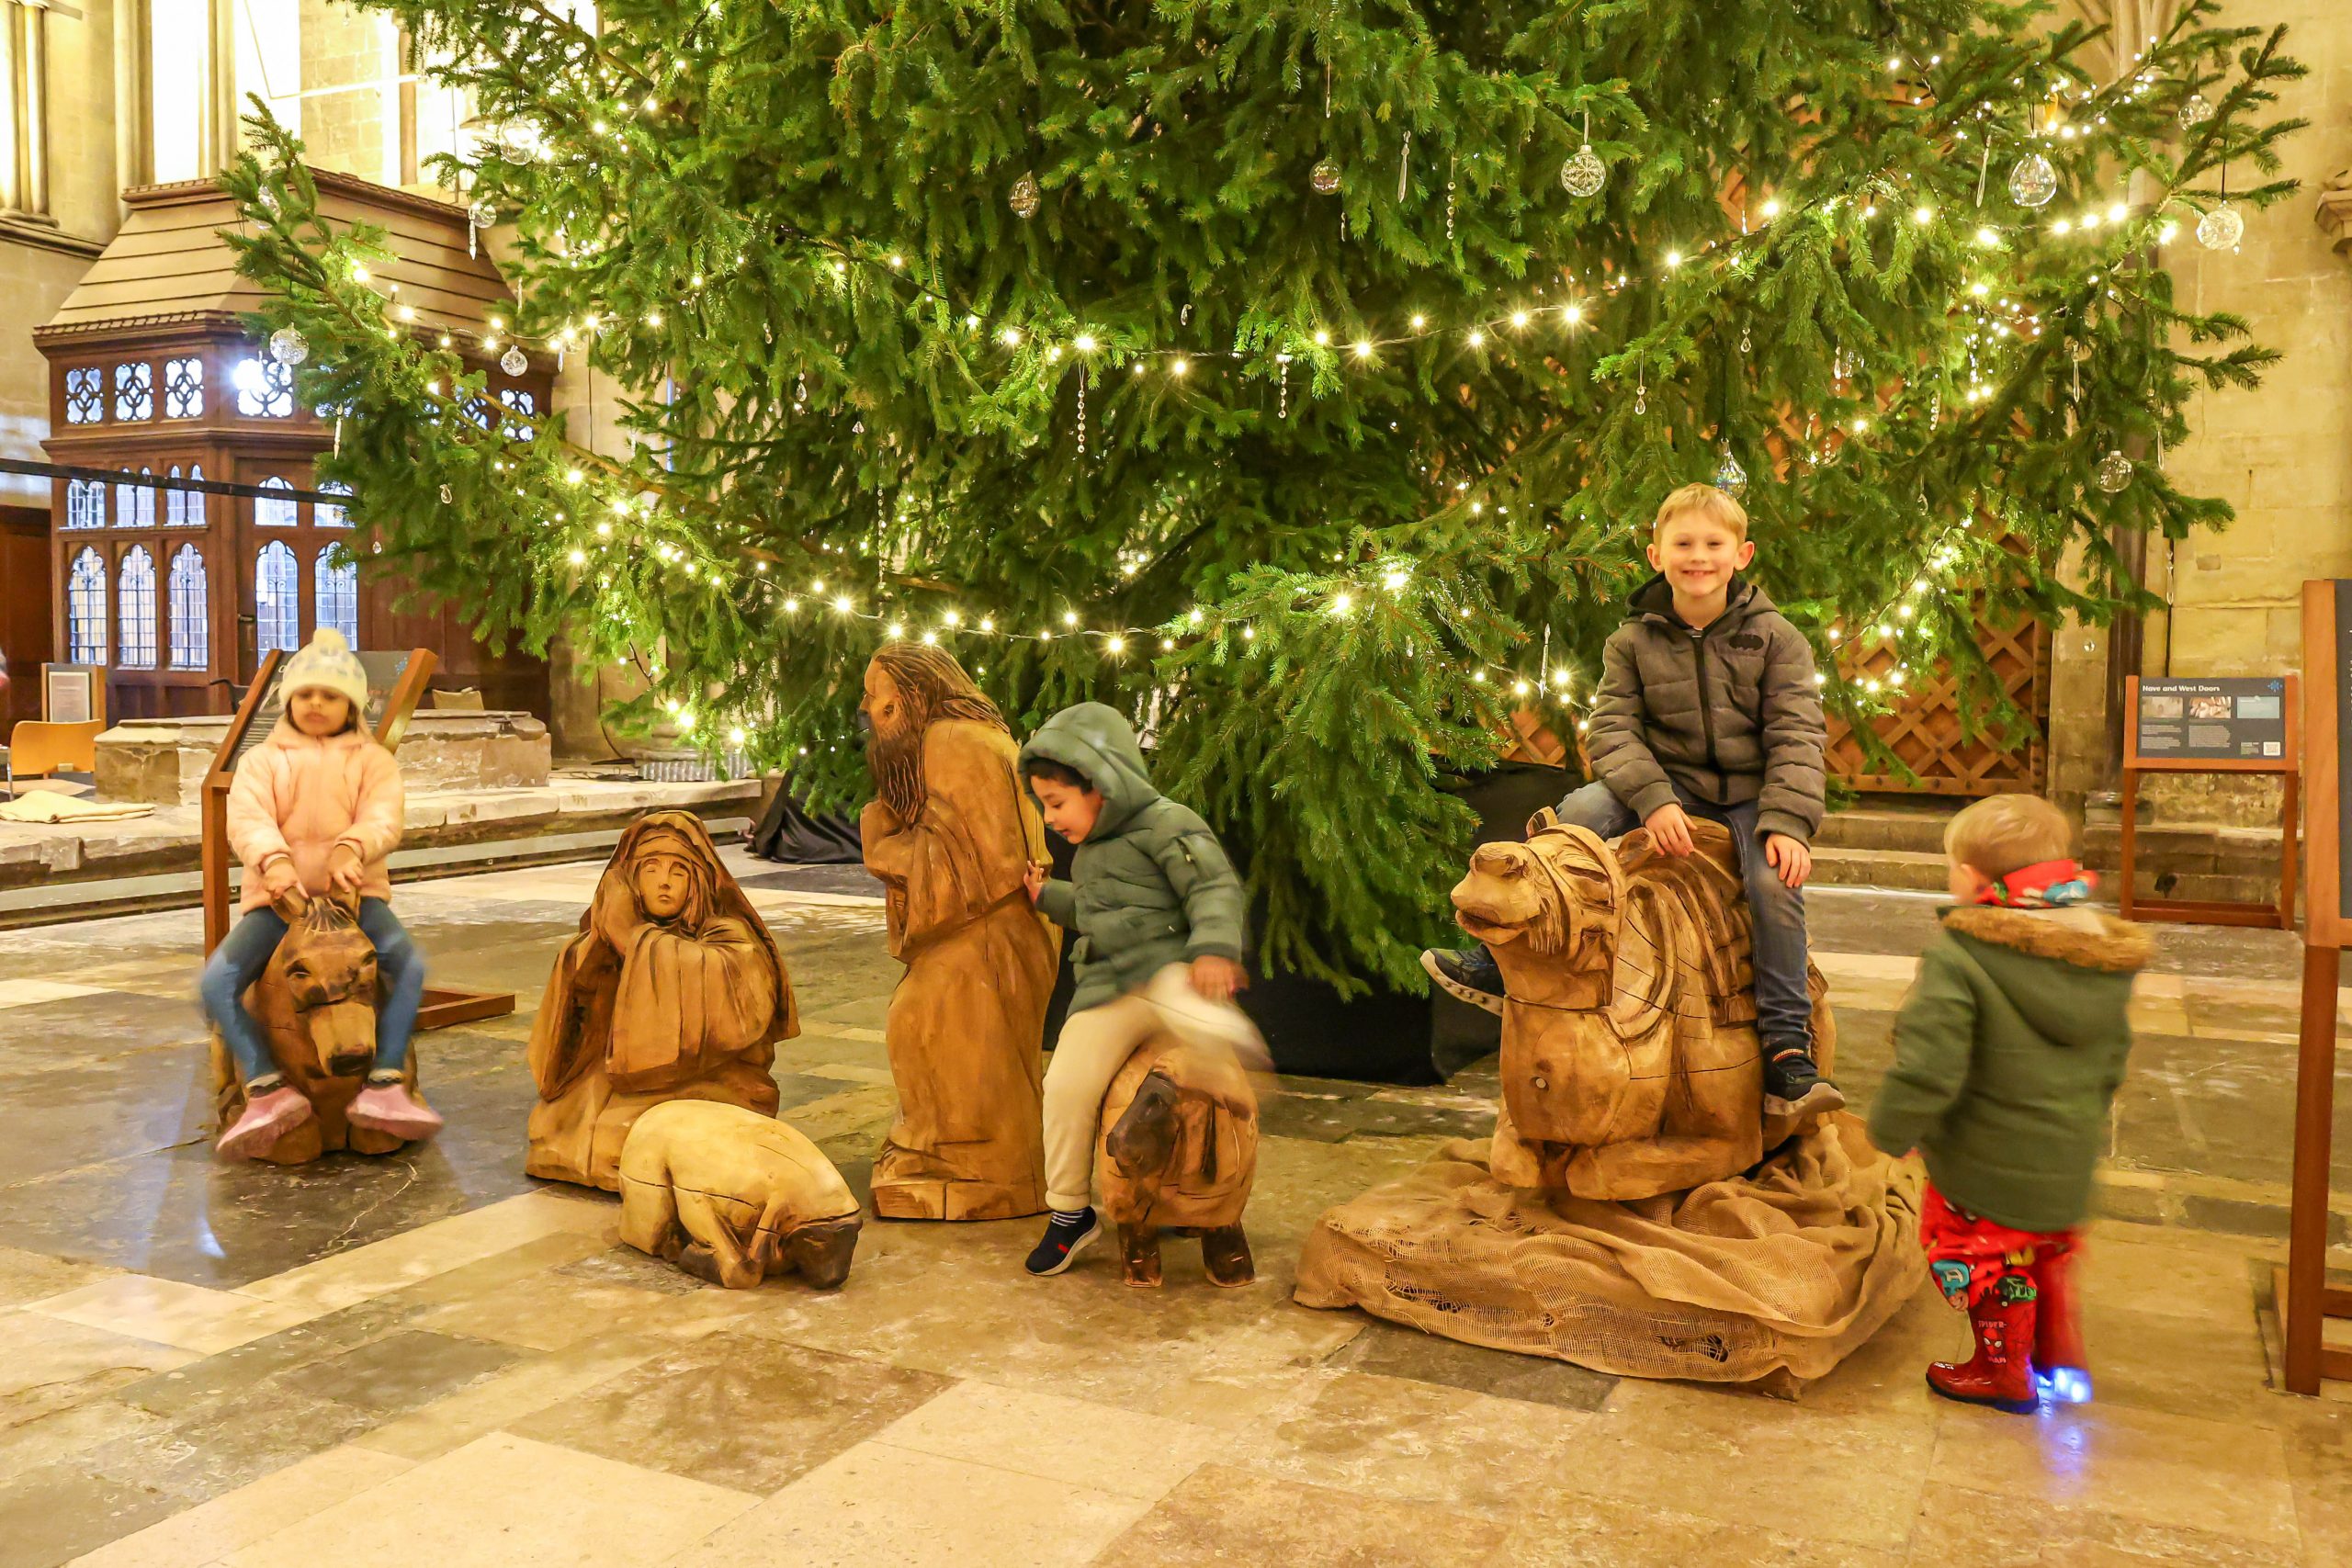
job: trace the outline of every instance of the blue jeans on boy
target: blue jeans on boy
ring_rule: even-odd
[[[274,908],[266,907],[248,912],[217,949],[204,969],[198,987],[204,1012],[218,1027],[245,1082],[279,1072],[259,1025],[243,1005],[243,993],[263,973],[288,928]],[[372,1072],[393,1072],[404,1069],[425,983],[425,968],[420,951],[384,899],[363,897],[357,920],[376,951],[381,992],[377,1012],[376,1051]]]
[[[1768,1055],[1794,1045],[1811,1049],[1807,934],[1802,892],[1788,886],[1770,864],[1757,832],[1758,807],[1755,801],[1723,807],[1698,800],[1678,789],[1676,796],[1687,814],[1719,823],[1731,830],[1751,915],[1753,968],[1758,1038]],[[1602,783],[1593,782],[1566,796],[1555,810],[1559,820],[1612,840],[1642,825],[1640,818]]]

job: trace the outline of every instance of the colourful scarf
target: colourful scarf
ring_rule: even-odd
[[[2027,909],[2059,908],[2089,902],[2096,886],[2096,874],[2069,858],[2030,864],[1986,884],[1976,898],[1977,904]]]

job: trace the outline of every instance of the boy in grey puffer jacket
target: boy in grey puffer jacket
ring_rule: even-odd
[[[1758,1029],[1764,1055],[1767,1110],[1797,1114],[1836,1110],[1844,1097],[1816,1072],[1812,1057],[1807,939],[1801,891],[1811,871],[1810,842],[1824,816],[1826,731],[1810,645],[1758,588],[1736,576],[1755,557],[1745,512],[1732,497],[1711,485],[1692,484],[1671,492],[1657,513],[1647,557],[1658,574],[1633,593],[1626,620],[1604,645],[1603,675],[1589,716],[1585,748],[1596,780],[1560,802],[1558,818],[1611,840],[1645,824],[1657,848],[1671,855],[1693,852],[1689,818],[1702,816],[1731,829],[1751,912]],[[1479,948],[1423,953],[1423,967],[1443,989],[1499,1014],[1504,988],[1491,954]]]
[[[1101,1231],[1090,1201],[1098,1114],[1110,1083],[1136,1048],[1159,1031],[1246,1045],[1256,1042],[1256,1030],[1230,999],[1244,984],[1245,901],[1239,879],[1213,831],[1195,812],[1159,794],[1127,720],[1111,707],[1089,702],[1054,715],[1023,750],[1019,766],[1053,830],[1076,847],[1071,881],[1047,880],[1042,865],[1030,868],[1030,897],[1048,919],[1079,934],[1077,988],[1045,1081],[1044,1117],[1049,1225],[1025,1265],[1033,1275],[1059,1274]]]

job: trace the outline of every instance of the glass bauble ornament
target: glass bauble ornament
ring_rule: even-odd
[[[1589,197],[1600,190],[1607,181],[1607,167],[1587,142],[1563,165],[1560,177],[1563,186],[1570,195],[1578,198]]]
[[[2245,226],[2243,218],[2231,204],[2225,202],[2206,212],[2197,226],[2196,235],[2200,244],[2211,250],[2235,249],[2241,241]]]
[[[1015,215],[1024,220],[1034,217],[1041,204],[1041,192],[1034,175],[1024,173],[1014,184],[1008,197],[1009,205]]]
[[[1311,169],[1309,178],[1312,188],[1318,194],[1329,195],[1336,193],[1340,188],[1341,181],[1340,172],[1336,163],[1328,157],[1317,162]]]
[[[2212,104],[2199,93],[2192,92],[2182,103],[2177,112],[2178,123],[2185,129],[2192,129],[2211,119],[2215,112]]]
[[[300,365],[307,359],[310,350],[306,337],[300,330],[290,326],[276,331],[269,339],[267,346],[271,358],[278,364],[290,367]]]
[[[2111,494],[2120,491],[2131,482],[2135,466],[2120,449],[2110,449],[2098,463],[2095,470],[2095,481],[2101,491]]]
[[[2008,188],[2013,200],[2021,206],[2030,209],[2041,208],[2052,200],[2058,187],[2057,173],[2045,156],[2034,152],[2018,160],[2008,175]]]
[[[266,211],[275,215],[280,211],[281,208],[280,200],[275,189],[267,186],[262,186],[257,194],[257,204]]]
[[[499,367],[508,377],[519,378],[528,371],[528,357],[519,345],[510,344],[499,360]]]
[[[542,143],[539,129],[534,121],[524,116],[502,121],[498,132],[500,146],[509,158],[518,161],[529,161],[539,153]]]
[[[1721,460],[1713,477],[1713,482],[1716,487],[1736,499],[1742,497],[1748,482],[1748,476],[1735,456],[1728,442],[1721,445]]]
[[[485,199],[479,199],[470,204],[468,210],[469,220],[477,230],[486,230],[497,224],[499,213],[495,205]]]

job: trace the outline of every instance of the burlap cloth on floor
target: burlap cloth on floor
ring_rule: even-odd
[[[1421,1168],[1325,1213],[1302,1254],[1295,1299],[1312,1308],[1362,1307],[1372,1314],[1469,1344],[1563,1359],[1611,1374],[1762,1384],[1782,1394],[1825,1374],[1864,1341],[1913,1293],[1925,1270],[1917,1234],[1924,1179],[1914,1162],[1892,1162],[1870,1147],[1859,1121],[1845,1115],[1791,1142],[1755,1172],[1647,1201],[1609,1202],[1509,1188],[1492,1179],[1485,1142],[1453,1141]]]

